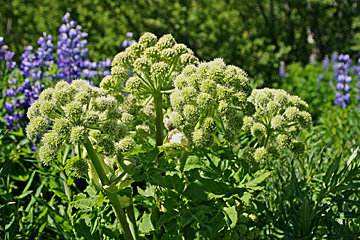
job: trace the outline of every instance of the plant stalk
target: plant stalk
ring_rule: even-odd
[[[156,144],[157,146],[161,146],[163,143],[163,118],[162,99],[162,94],[159,92],[157,92],[153,94],[154,99],[155,111],[155,116],[156,134]]]
[[[134,239],[131,232],[120,202],[118,197],[116,193],[111,193],[106,191],[106,194],[112,204],[113,209],[118,220],[119,221],[124,232],[125,238],[127,240],[134,240]],[[86,138],[82,141],[87,151],[93,165],[99,177],[102,184],[103,185],[108,185],[110,181],[109,180],[97,155],[88,137],[84,137]]]

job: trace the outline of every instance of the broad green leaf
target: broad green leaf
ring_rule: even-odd
[[[151,231],[155,230],[151,222],[151,214],[145,212],[142,217],[140,221],[139,227],[139,231],[142,233],[146,234],[151,232]]]
[[[238,219],[238,214],[236,210],[236,207],[234,206],[230,207],[225,207],[224,210],[231,221],[230,223],[230,227],[233,228],[235,227]]]

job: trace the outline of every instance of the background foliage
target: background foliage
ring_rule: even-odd
[[[11,50],[19,56],[24,45],[34,45],[36,40],[33,36],[40,36],[44,31],[55,36],[60,25],[58,21],[66,11],[84,27],[84,31],[89,33],[89,49],[92,49],[90,57],[96,60],[108,57],[121,50],[121,44],[124,39],[126,32],[134,32],[134,39],[138,39],[143,32],[150,31],[160,36],[166,33],[170,33],[180,42],[187,44],[191,49],[195,49],[195,55],[204,60],[210,60],[216,57],[222,57],[228,63],[243,67],[256,80],[269,86],[278,81],[277,75],[280,59],[288,63],[296,61],[303,64],[307,62],[310,54],[315,53],[319,59],[333,51],[355,53],[360,50],[360,46],[358,42],[360,25],[360,4],[355,0],[343,0],[339,1],[323,0],[288,0],[284,1],[276,0],[253,1],[239,0],[226,0],[221,1],[209,0],[192,1],[188,0],[174,0],[170,1],[158,0],[132,0],[116,1],[104,0],[86,1],[64,0],[60,1],[40,0],[34,1],[18,0],[4,1],[0,10],[0,34],[10,46]]]

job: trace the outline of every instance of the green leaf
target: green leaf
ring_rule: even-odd
[[[150,233],[150,232],[155,230],[151,222],[151,214],[145,212],[142,217],[140,221],[139,228],[139,230],[140,232],[145,234]]]
[[[232,228],[234,228],[236,225],[238,219],[238,215],[236,209],[236,207],[234,206],[230,207],[225,207],[224,210],[231,221],[230,226]]]
[[[8,160],[0,170],[0,178],[5,177],[3,176],[7,175],[10,170],[12,166],[12,160],[10,160],[12,159]]]

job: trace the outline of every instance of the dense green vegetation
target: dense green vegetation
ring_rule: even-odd
[[[170,1],[157,0],[91,1],[13,0],[2,4],[0,19],[0,239],[190,239],[336,239],[355,240],[360,238],[360,83],[359,39],[360,5],[355,1],[308,0]]]

